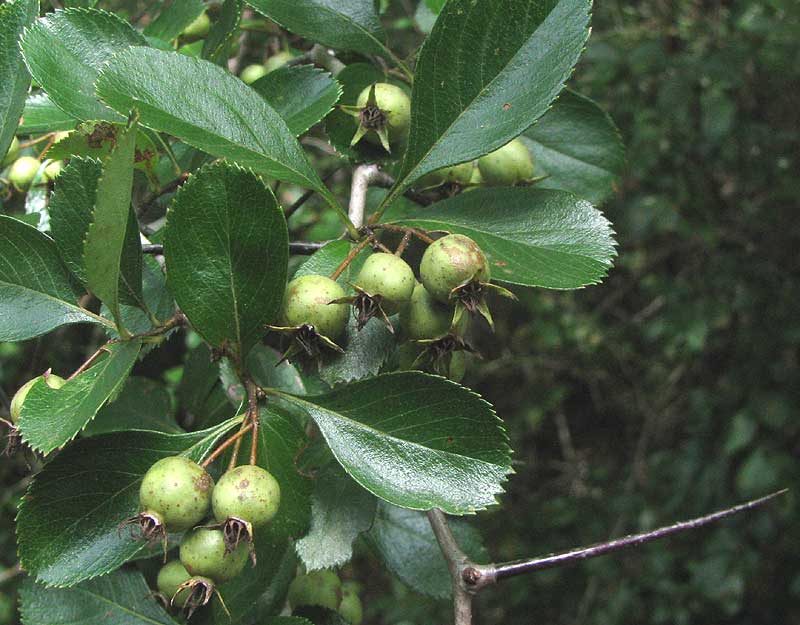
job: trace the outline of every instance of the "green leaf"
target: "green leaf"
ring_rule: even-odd
[[[22,121],[18,129],[19,134],[31,134],[70,130],[75,127],[78,121],[58,108],[44,92],[29,95],[25,103],[22,115]]]
[[[380,501],[373,525],[367,535],[368,541],[391,572],[416,591],[438,599],[446,599],[452,595],[452,584],[447,565],[425,514],[397,507]],[[449,519],[450,526],[460,546],[473,561],[486,562],[489,558],[479,533],[462,519]]]
[[[121,388],[138,356],[142,344],[138,341],[107,345],[108,355],[59,389],[52,389],[42,378],[30,389],[22,410],[19,425],[23,440],[36,450],[46,454],[66,444],[80,432],[109,398]]]
[[[120,317],[120,281],[124,282],[128,292],[142,301],[142,255],[138,240],[135,250],[126,245],[126,240],[130,240],[129,230],[134,230],[138,239],[138,225],[131,211],[131,195],[133,180],[133,169],[136,135],[136,123],[118,136],[116,146],[103,164],[103,174],[97,183],[94,208],[83,248],[83,257],[87,286],[110,310],[123,337],[127,335]],[[123,265],[131,271],[126,275],[123,271]]]
[[[0,92],[0,155],[5,156],[16,132],[25,103],[26,96],[32,79],[26,69],[18,44],[19,39],[24,29],[37,18],[39,10],[39,0],[13,0],[0,5],[0,84],[4,86]]]
[[[322,470],[316,477],[312,509],[311,529],[307,535],[296,543],[296,549],[307,570],[339,567],[349,561],[353,554],[352,544],[360,534],[369,529],[373,522],[376,506],[376,499],[343,472],[338,465],[333,464]]]
[[[238,33],[244,4],[242,0],[225,0],[217,17],[203,43],[201,57],[219,65],[224,65],[228,59],[230,47]]]
[[[162,7],[157,17],[144,28],[143,34],[148,37],[169,41],[179,36],[185,28],[191,24],[205,9],[205,3],[201,0],[173,0],[161,3]]]
[[[172,415],[170,395],[163,384],[144,377],[129,377],[118,397],[100,409],[95,417],[86,427],[83,432],[86,437],[112,432],[136,429],[170,433],[183,433]]]
[[[340,342],[346,351],[341,354],[332,354],[325,362],[319,373],[321,378],[331,386],[369,377],[376,375],[389,358],[395,349],[396,339],[395,335],[391,333],[382,319],[376,318],[371,319],[360,331],[357,326],[357,321],[351,315],[346,330],[346,337]]]
[[[46,585],[64,587],[107,574],[135,556],[147,547],[146,542],[131,539],[127,532],[118,530],[120,523],[139,512],[138,490],[141,479],[153,463],[164,457],[180,454],[199,461],[206,456],[225,433],[240,423],[242,419],[236,418],[208,430],[176,435],[139,431],[105,434],[78,440],[49,462],[34,479],[21,503],[17,520],[18,553],[24,569]]]
[[[408,146],[395,186],[383,202],[387,206],[416,179],[440,168],[474,159],[502,146],[532,125],[548,108],[561,91],[583,49],[589,34],[588,26],[591,0],[451,0],[445,5],[430,35],[419,53],[412,97],[412,115]]]
[[[123,325],[131,332],[135,334],[146,332],[170,319],[175,313],[175,301],[167,288],[166,279],[162,268],[156,259],[149,255],[144,260],[142,267],[142,304],[136,306],[121,304],[120,313]],[[143,350],[143,354],[155,347],[156,343],[146,344]],[[108,332],[111,338],[121,338],[114,330],[110,328]]]
[[[274,388],[295,394],[303,395],[306,391],[302,376],[298,370],[288,361],[280,362],[282,355],[273,348],[259,344],[254,347],[247,356],[245,366],[255,382],[262,388]]]
[[[101,120],[119,122],[126,121],[127,111],[121,116],[97,100],[94,85],[100,69],[114,53],[126,47],[147,45],[145,39],[120,17],[100,10],[79,8],[58,11],[38,20],[25,31],[22,41],[22,50],[31,75],[44,89],[55,104],[68,114],[79,120]]]
[[[235,166],[219,163],[204,167],[180,188],[168,212],[165,239],[165,255],[169,288],[181,309],[198,332],[211,344],[220,347],[228,343],[244,356],[265,332],[264,325],[275,321],[281,305],[285,288],[288,260],[288,234],[284,216],[272,193],[256,175]]]
[[[152,129],[168,133],[197,148],[216,156],[229,159],[273,178],[299,184],[316,190],[333,205],[338,205],[309,163],[301,147],[279,114],[251,89],[224,69],[208,62],[179,54],[144,48],[132,48],[115,55],[104,69],[97,83],[98,93],[109,105],[122,112],[138,109],[141,124]]]
[[[77,302],[79,294],[58,254],[56,247],[52,240],[32,227],[10,217],[0,215],[0,341],[21,341],[44,334],[61,325],[82,322],[100,323],[109,326],[111,322],[79,306]]]
[[[326,275],[331,275],[347,257],[355,244],[344,240],[336,240],[328,243],[307,258],[294,274],[293,278],[311,274]],[[373,252],[366,248],[354,259],[337,280],[347,291],[354,292],[349,285],[357,275],[366,260]]]
[[[154,598],[142,574],[135,570],[124,569],[69,589],[49,588],[29,578],[24,581],[20,591],[21,605],[20,609],[22,620],[26,625],[66,625],[73,622],[82,625],[159,625],[178,625]]]
[[[602,214],[589,203],[566,192],[528,187],[510,188],[480,188],[437,203],[426,208],[408,203],[397,203],[385,220],[395,223],[414,226],[433,231],[438,230],[464,234],[474,239],[486,254],[492,267],[492,279],[512,284],[559,289],[574,289],[600,282],[610,268],[615,253],[612,227]]]
[[[260,95],[282,116],[290,130],[296,136],[300,136],[328,115],[341,96],[341,88],[337,81],[327,72],[309,65],[292,67],[283,67],[269,73],[250,86]]]
[[[466,514],[475,512],[493,504],[511,470],[510,451],[503,425],[489,404],[467,389],[445,379],[416,372],[404,372],[380,376],[341,387],[323,395],[302,398],[281,393],[275,393],[304,411],[316,422],[337,460],[358,483],[378,497],[402,507],[425,510],[437,507],[451,514]]]
[[[535,176],[548,176],[536,185],[540,188],[560,189],[571,192],[596,204],[600,203],[614,193],[625,164],[624,147],[618,130],[609,115],[590,99],[566,89],[551,109],[532,127],[521,138],[532,152],[535,163]]]

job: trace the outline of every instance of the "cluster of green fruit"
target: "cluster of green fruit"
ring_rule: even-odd
[[[296,611],[306,606],[316,606],[338,612],[344,620],[352,625],[360,625],[363,619],[363,607],[359,596],[360,586],[357,582],[351,581],[342,582],[335,572],[328,570],[317,570],[304,574],[298,575],[292,582],[289,588],[288,599],[292,610]]]
[[[14,137],[8,150],[0,165],[0,170],[8,167],[7,178],[11,185],[19,192],[25,192],[30,188],[41,166],[40,160],[32,156],[19,156],[20,147],[18,138]],[[60,173],[62,166],[62,161],[51,161],[43,168],[42,177],[44,182],[53,181]]]

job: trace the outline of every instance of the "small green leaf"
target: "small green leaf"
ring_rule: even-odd
[[[240,423],[242,419],[236,418],[205,431],[176,435],[139,431],[105,434],[78,440],[49,462],[34,479],[21,503],[17,520],[18,553],[24,569],[47,586],[67,587],[109,573],[137,555],[146,548],[146,541],[134,540],[118,527],[123,521],[139,512],[138,488],[142,478],[153,463],[164,457],[180,454],[199,461],[208,454],[223,435]]]
[[[571,192],[596,204],[600,203],[614,193],[625,163],[624,148],[619,132],[609,115],[590,99],[566,89],[549,111],[523,135],[522,140],[530,149],[534,158],[536,176],[547,176],[536,185],[540,188],[560,189]]]
[[[353,554],[352,544],[360,534],[369,529],[373,522],[376,506],[376,499],[348,476],[338,465],[332,464],[321,471],[316,478],[313,499],[311,529],[307,535],[296,543],[296,550],[307,570],[339,567],[349,561]]]
[[[111,322],[79,306],[77,301],[80,294],[60,258],[55,245],[51,239],[25,223],[7,216],[0,216],[0,341],[20,341],[44,334],[61,325],[82,322],[100,323],[111,327]]]
[[[39,380],[30,390],[23,407],[19,424],[23,439],[34,449],[46,454],[64,445],[83,429],[110,397],[122,387],[142,347],[139,341],[108,345],[108,355],[57,390],[47,385],[44,380]]]
[[[470,236],[480,245],[490,262],[493,279],[512,284],[559,289],[574,289],[600,282],[609,270],[615,253],[612,227],[604,216],[588,202],[563,191],[539,189],[533,187],[505,188],[480,188],[437,203],[426,208],[408,203],[397,203],[386,217],[386,221],[422,228],[431,231],[441,230]]]
[[[205,10],[205,3],[201,0],[170,0],[158,4],[162,5],[159,15],[147,25],[143,32],[145,36],[163,40],[168,42],[177,37]]]
[[[129,377],[117,398],[100,409],[95,417],[86,427],[82,433],[87,437],[112,432],[136,429],[170,433],[183,433],[171,413],[171,399],[169,393],[163,384],[144,377]]]
[[[18,44],[19,39],[24,29],[35,20],[39,12],[39,0],[12,0],[0,5],[0,84],[2,88],[0,92],[0,155],[5,156],[16,132],[25,103],[26,96],[31,83],[31,78],[25,66]]]
[[[222,66],[228,59],[230,47],[238,33],[243,7],[243,0],[224,0],[222,7],[203,44],[201,57]]]
[[[509,448],[504,428],[489,404],[467,389],[445,379],[416,372],[406,372],[379,376],[338,388],[324,395],[301,398],[280,393],[274,393],[304,411],[316,422],[337,460],[358,483],[378,497],[402,507],[425,510],[437,507],[451,514],[469,514],[493,505],[511,468]]]
[[[165,255],[169,287],[181,309],[198,332],[211,344],[218,347],[228,344],[244,356],[265,332],[265,324],[274,322],[281,306],[286,280],[288,257],[288,232],[283,214],[271,192],[259,177],[238,167],[218,163],[203,168],[181,187],[168,211],[165,238]]]
[[[347,257],[355,245],[347,240],[335,240],[326,244],[305,260],[296,271],[292,278],[296,278],[305,275],[331,275]],[[354,259],[337,280],[349,292],[354,292],[348,283],[352,281],[358,273],[366,260],[373,252],[366,248]]]
[[[392,354],[396,344],[396,337],[388,328],[383,320],[379,318],[372,318],[362,329],[358,330],[356,318],[350,317],[346,330],[346,338],[342,339],[341,343],[345,350],[343,354],[331,354],[324,364],[319,373],[321,378],[331,386],[369,377],[376,375]]]
[[[22,121],[18,129],[18,134],[31,134],[70,130],[75,127],[78,121],[58,108],[44,92],[37,92],[27,97],[22,115]]]
[[[29,578],[24,581],[20,591],[22,622],[26,625],[64,625],[68,623],[79,623],[85,625],[178,625],[153,597],[142,574],[135,570],[124,569],[69,589],[49,588]]]
[[[94,84],[100,69],[114,53],[126,47],[147,45],[145,39],[125,21],[114,14],[94,9],[68,9],[51,13],[37,21],[25,31],[22,41],[22,50],[31,75],[46,91],[54,103],[71,116],[80,120],[101,120],[117,122],[125,121],[128,110],[121,115],[108,108],[98,101],[95,93]]]
[[[560,92],[574,68],[587,40],[591,0],[450,0],[443,8],[430,35],[419,53],[412,97],[412,115],[408,146],[395,186],[384,201],[384,207],[398,197],[414,180],[443,167],[472,160],[502,146],[532,125],[547,109]]]
[[[310,128],[325,118],[331,111],[340,98],[341,88],[337,81],[327,72],[309,65],[293,67],[284,67],[269,73],[251,85],[283,118],[292,133],[296,136],[302,135]]]

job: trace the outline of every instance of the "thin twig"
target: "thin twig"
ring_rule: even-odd
[[[384,179],[384,175],[377,164],[364,164],[356,167],[352,173],[351,191],[348,214],[350,220],[358,230],[364,225],[364,216],[368,189],[371,184],[375,184]]]
[[[427,234],[415,228],[400,226],[389,224],[378,224],[371,227],[374,230],[378,230],[383,229],[391,231],[400,232],[404,233],[409,232],[414,236],[426,243],[429,244],[434,243],[434,239]]]
[[[104,345],[99,348],[71,375],[67,379],[67,381],[71,381],[79,375],[87,370],[97,359],[101,354],[105,352],[109,352],[108,345]]]
[[[247,424],[246,420],[242,422],[244,426],[239,431],[224,442],[217,448],[202,462],[201,466],[205,468],[207,467],[215,460],[230,446],[237,443],[241,444],[241,438],[245,435],[252,429],[253,423]]]
[[[17,146],[21,149],[33,146],[41,142],[46,141],[52,138],[56,133],[52,132],[43,135],[35,139],[30,140],[25,142],[20,142]]]
[[[427,512],[429,522],[447,563],[451,574],[453,585],[454,611],[454,625],[471,625],[472,619],[472,595],[466,589],[462,580],[462,571],[470,562],[468,558],[460,548],[450,528],[444,513],[438,509],[434,509]]]
[[[256,385],[250,378],[245,380],[245,387],[247,391],[248,401],[248,415],[252,428],[251,446],[250,455],[250,465],[257,465],[258,435],[259,425],[258,402],[258,389]]]
[[[326,245],[330,241],[314,242],[305,242],[300,241],[289,243],[290,253],[296,255],[311,255]],[[142,253],[157,256],[163,256],[164,252],[164,246],[160,244],[142,244]]]
[[[145,215],[152,207],[160,197],[167,194],[175,191],[186,182],[189,176],[189,173],[184,173],[155,191],[146,196],[143,200],[138,211],[139,216]]]
[[[345,270],[352,262],[359,253],[370,243],[370,239],[364,239],[353,248],[345,259],[329,277],[333,280],[337,280]]]
[[[395,255],[401,258],[410,242],[413,233],[409,230],[403,236],[395,251]]]

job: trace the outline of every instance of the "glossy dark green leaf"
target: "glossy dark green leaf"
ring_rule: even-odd
[[[231,405],[222,388],[220,380],[220,366],[218,362],[212,360],[211,350],[206,343],[202,343],[189,352],[186,359],[181,379],[176,392],[180,411],[185,414],[196,427],[206,427],[220,422],[236,414],[236,408]]]
[[[591,0],[451,0],[443,8],[432,32],[419,53],[414,82],[411,125],[408,145],[396,185],[384,201],[387,206],[417,178],[443,167],[471,160],[502,146],[532,125],[547,109],[563,88],[583,49],[589,33],[588,26]]]
[[[244,4],[243,0],[224,0],[218,15],[203,43],[201,57],[217,64],[224,65],[229,55],[230,47],[239,33],[238,29],[241,19]]]
[[[416,226],[430,231],[439,230],[464,234],[474,239],[481,247],[490,261],[493,279],[513,284],[560,289],[574,289],[600,282],[607,273],[616,254],[611,226],[604,216],[587,201],[578,198],[568,192],[527,187],[515,188],[480,188],[424,208],[408,203],[402,208],[399,202],[387,216],[387,220],[396,223]]]
[[[147,37],[170,41],[180,35],[184,29],[192,23],[205,9],[205,3],[201,0],[170,0],[158,4],[162,5],[158,16],[148,24],[142,33]]]
[[[547,176],[536,185],[540,188],[559,189],[569,191],[596,204],[600,203],[613,194],[625,164],[624,148],[619,132],[609,115],[590,99],[566,89],[553,106],[522,138],[531,151],[535,162],[535,176]]]
[[[314,419],[339,463],[362,486],[377,496],[402,507],[425,510],[437,507],[451,514],[469,514],[493,504],[511,470],[510,451],[503,425],[489,404],[467,389],[445,379],[416,372],[383,375],[337,388],[327,394],[303,398],[279,394]]]
[[[170,433],[179,433],[183,431],[176,422],[172,414],[170,394],[164,385],[148,378],[140,377],[129,377],[118,396],[110,403],[101,408],[94,419],[84,429],[84,435],[91,436],[112,432],[136,429]]]
[[[352,480],[337,464],[332,464],[320,471],[316,477],[313,498],[311,528],[308,534],[296,543],[296,550],[307,570],[339,567],[349,561],[353,554],[352,544],[359,535],[369,529],[373,522],[376,508],[376,498]]]
[[[108,108],[96,99],[94,84],[100,69],[115,52],[130,46],[146,46],[145,39],[125,21],[116,15],[95,9],[82,9],[78,8],[51,13],[35,22],[33,26],[27,29],[22,39],[22,48],[26,63],[32,76],[46,91],[54,103],[71,116],[80,120],[101,120],[123,122],[127,116],[127,110],[121,115]]]
[[[179,54],[144,48],[132,48],[115,55],[104,69],[97,83],[97,91],[106,103],[123,113],[136,108],[140,114],[140,124],[170,134],[195,147],[216,156],[230,159],[257,172],[318,190],[331,203],[337,203],[309,163],[301,147],[279,114],[262,98],[236,77],[212,63]]]
[[[44,92],[29,95],[25,103],[22,118],[18,131],[21,134],[30,134],[71,130],[79,122],[56,106]]]
[[[245,355],[265,332],[264,325],[275,321],[281,305],[286,282],[288,255],[288,235],[284,216],[272,193],[258,176],[239,167],[218,163],[203,168],[181,187],[168,211],[165,238],[165,253],[168,283],[177,302],[196,330],[214,346],[229,344]]]
[[[80,294],[59,256],[55,245],[51,239],[30,226],[10,217],[0,215],[0,341],[18,341],[39,336],[61,325],[82,322],[100,323],[111,327],[111,322],[79,306],[77,302]]]
[[[355,318],[351,316],[346,331],[345,337],[340,341],[345,350],[344,354],[330,354],[320,371],[320,377],[331,386],[362,379],[376,375],[392,354],[396,344],[396,336],[387,327],[383,320],[378,318],[372,319],[359,331]]]
[[[384,502],[379,502],[373,526],[367,535],[369,544],[373,547],[387,568],[402,581],[418,592],[439,599],[449,598],[452,593],[452,584],[447,565],[425,514],[391,505]],[[474,562],[485,562],[489,560],[480,535],[475,529],[462,519],[450,519],[449,524],[460,546]]]
[[[144,257],[144,262],[142,266],[142,300],[138,305],[120,304],[120,313],[122,321],[125,328],[132,333],[144,333],[156,326],[161,325],[168,320],[175,314],[176,306],[173,298],[167,287],[165,274],[162,267],[152,256]],[[154,343],[144,345],[143,352],[144,354],[158,345]],[[109,329],[109,337],[114,338],[120,337],[113,329]]]
[[[2,88],[0,92],[0,155],[6,154],[17,129],[23,110],[27,93],[31,83],[31,78],[25,66],[18,44],[20,36],[25,28],[33,22],[39,13],[39,0],[12,0],[0,5],[0,84]]]
[[[327,72],[309,65],[284,67],[269,73],[251,85],[283,118],[293,134],[298,137],[326,117],[340,98],[341,88],[337,81]]]
[[[20,593],[21,602],[20,609],[22,621],[25,625],[65,625],[78,622],[82,625],[159,625],[176,625],[177,623],[154,598],[142,574],[134,569],[123,569],[103,577],[89,581],[72,588],[49,588],[28,578],[23,584]]]
[[[138,490],[141,479],[153,463],[164,457],[181,454],[198,461],[205,457],[226,432],[240,423],[240,419],[233,419],[208,430],[176,435],[142,431],[111,433],[78,440],[49,462],[34,479],[22,501],[17,519],[18,551],[23,568],[45,585],[62,587],[69,586],[110,573],[145,549],[146,542],[131,539],[127,532],[118,530],[120,523],[139,512]]]
[[[281,362],[281,353],[272,348],[262,345],[255,345],[246,358],[246,368],[257,384],[263,388],[275,388],[295,394],[305,394],[305,388],[302,376],[292,363],[285,361]]]

